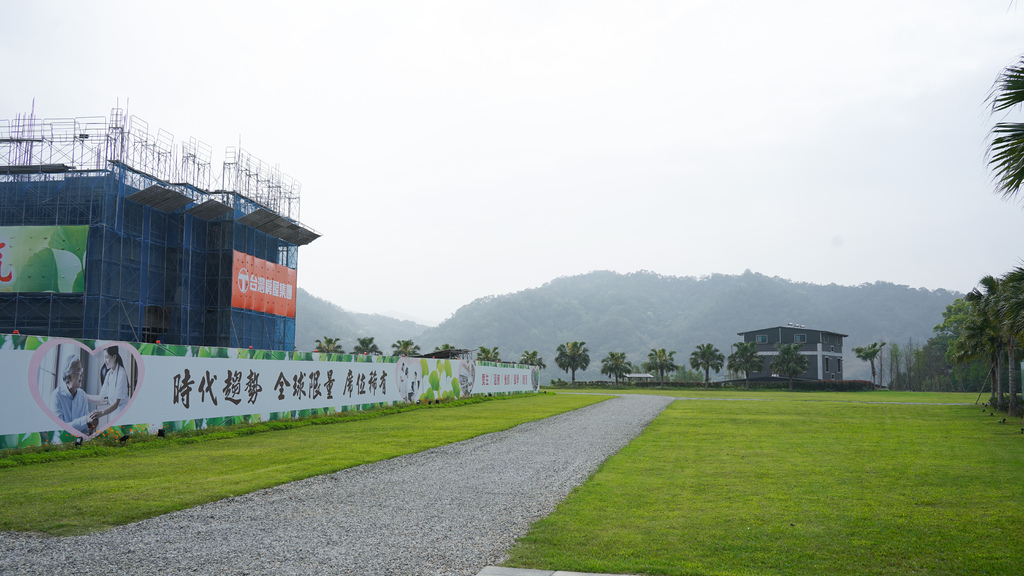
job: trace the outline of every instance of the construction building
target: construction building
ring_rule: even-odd
[[[0,121],[0,332],[71,338],[278,350],[293,350],[298,249],[320,235],[299,222],[299,183],[238,148],[227,148],[219,172],[212,167],[210,147],[194,139],[178,143],[163,129],[152,134],[145,122],[116,107],[107,118],[39,119],[32,114]]]

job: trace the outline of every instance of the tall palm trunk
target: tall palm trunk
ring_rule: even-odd
[[[1009,400],[1008,415],[1014,417],[1018,415],[1018,408],[1016,396],[1015,375],[1017,371],[1015,355],[1015,345],[1012,335],[1008,340],[1007,345],[1008,367],[1008,388]]]
[[[1003,354],[999,353],[997,357],[996,388],[997,392],[997,406],[1001,407],[1005,399],[1004,394],[1002,377],[1003,371]]]
[[[997,390],[999,378],[999,369],[1000,367],[998,359],[993,359],[990,372],[990,405],[994,407],[998,405],[998,399]]]

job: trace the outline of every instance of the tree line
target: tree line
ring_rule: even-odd
[[[690,354],[688,365],[695,372],[690,372],[685,366],[677,364],[675,357],[676,351],[669,351],[665,348],[652,348],[644,361],[638,364],[629,361],[625,352],[611,351],[601,361],[601,374],[610,377],[617,383],[630,375],[651,372],[657,374],[661,383],[675,381],[703,381],[706,390],[710,385],[712,370],[717,374],[724,368],[734,377],[743,379],[748,389],[751,374],[760,372],[763,368],[763,357],[758,353],[754,342],[737,342],[732,345],[732,351],[727,358],[713,343],[698,344]],[[801,344],[781,344],[776,347],[778,351],[770,364],[771,373],[787,376],[792,390],[793,378],[808,370],[808,358],[799,353]],[[571,383],[575,383],[575,373],[579,370],[586,370],[590,363],[589,351],[585,342],[576,341],[559,344],[555,361],[557,366],[571,376]]]
[[[699,344],[690,354],[689,367],[696,372],[690,372],[675,362],[676,351],[668,351],[664,348],[650,350],[646,361],[638,364],[628,361],[625,352],[609,352],[601,362],[601,373],[612,378],[617,383],[628,375],[648,371],[658,374],[659,382],[676,381],[694,381],[702,375],[705,388],[709,388],[712,370],[717,374],[725,367],[732,375],[743,378],[748,388],[750,375],[763,369],[763,362],[754,342],[736,342],[728,358],[712,343]],[[571,382],[575,383],[576,372],[586,370],[591,362],[588,346],[582,340],[562,343],[557,347],[555,361],[558,368],[571,375]],[[771,373],[789,376],[791,390],[793,378],[808,370],[808,358],[799,353],[801,344],[777,344],[777,352],[770,365]],[[383,354],[372,337],[359,337],[351,353],[355,355],[365,354],[376,355]],[[325,336],[316,340],[316,353],[345,354],[337,338]],[[420,346],[408,339],[391,344],[393,356],[414,356],[420,354]],[[498,346],[490,347],[481,346],[477,349],[476,360],[500,363],[501,359]],[[543,369],[547,367],[537,350],[527,351],[520,355],[518,363]],[[435,348],[433,352],[454,349],[452,345],[446,343]]]
[[[917,347],[912,340],[903,345],[889,343],[885,355],[886,342],[879,342],[855,350],[859,358],[870,360],[875,378],[875,358],[879,360],[878,382],[887,381],[890,389],[921,390],[979,391],[979,396],[988,388],[989,402],[996,410],[1006,411],[1010,417],[1021,416],[1021,400],[1018,396],[1018,377],[1021,373],[1017,351],[1024,340],[1024,268],[1017,267],[1000,277],[986,275],[971,292],[947,306],[942,322],[933,329],[934,335],[924,346]],[[1018,200],[1024,180],[1024,123],[1002,121],[993,125],[985,156],[994,177],[995,192],[1007,200]],[[1018,109],[1024,102],[1024,56],[1000,72],[988,97],[992,115]]]
[[[347,354],[340,343],[340,338],[324,336],[315,340],[315,347],[314,352],[330,354]],[[391,356],[418,356],[422,354],[420,346],[410,339],[399,339],[391,345]],[[374,341],[376,337],[357,337],[357,343],[350,353],[354,355],[383,355],[382,351]],[[481,347],[477,349],[476,360],[498,363],[502,362],[498,347]],[[543,359],[539,357],[537,351],[524,352],[519,361],[520,364],[537,365],[544,369]],[[455,346],[446,343],[434,348],[433,352],[457,349]]]
[[[990,402],[997,410],[1006,411],[1010,417],[1021,415],[1017,381],[1020,374],[1018,351],[1024,338],[1024,268],[1018,267],[1000,277],[986,276],[979,281],[979,286],[966,295],[960,307],[960,313],[948,319],[950,330],[955,336],[950,345],[948,354],[952,363],[959,366],[975,361],[987,366],[986,380],[990,394]]]

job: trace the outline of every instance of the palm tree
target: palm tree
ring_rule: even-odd
[[[763,357],[758,353],[756,342],[738,342],[733,344],[734,351],[728,356],[728,370],[744,376],[745,388],[749,389],[749,376],[751,372],[759,372],[762,370],[764,363]]]
[[[777,354],[770,364],[772,371],[777,374],[789,376],[789,389],[793,391],[793,378],[807,371],[809,367],[809,361],[807,356],[800,354],[800,350],[804,344],[798,343],[792,343],[788,344],[776,343]]]
[[[995,369],[996,365],[995,354],[998,347],[998,339],[990,323],[982,317],[978,309],[977,303],[969,303],[970,309],[962,324],[960,333],[950,346],[949,359],[953,364],[962,365],[975,360],[988,362],[989,368],[987,377],[990,383],[991,402],[995,405],[996,375]],[[977,397],[983,394],[984,386]]]
[[[374,337],[357,337],[357,343],[353,350],[353,354],[381,354],[380,350],[374,342]]]
[[[316,345],[316,351],[321,353],[330,354],[345,354],[339,342],[341,339],[324,336],[322,339],[318,339],[315,341]]]
[[[1001,193],[1006,200],[1016,198],[1024,181],[1024,123],[998,122],[991,131],[993,138],[986,152],[986,158],[994,174],[997,193]],[[1019,62],[1004,69],[998,78],[989,97],[993,114],[1010,110],[1024,104],[1024,57]],[[1004,311],[998,313],[1000,326],[997,330],[1002,335],[1007,347],[1009,371],[1010,416],[1015,416],[1018,410],[1015,391],[1015,341],[1022,331],[1016,327],[1022,315],[1013,312],[1014,304],[1009,303],[1016,298],[1011,293],[1003,305]],[[1002,405],[1001,371],[997,366],[996,379],[998,394],[998,405]],[[1018,287],[1020,267],[1006,277]],[[1019,293],[1018,288],[1010,291]]]
[[[1005,199],[1015,199],[1024,181],[1024,123],[999,122],[993,127],[991,134],[993,138],[986,152],[986,158],[994,174],[996,192],[1002,194]],[[1024,104],[1024,58],[1021,61],[1004,69],[998,78],[989,96],[993,114],[1010,110]]]
[[[705,389],[709,388],[710,376],[710,370],[714,370],[717,374],[722,368],[725,361],[724,355],[712,343],[705,343],[697,346],[695,350],[691,353],[689,362],[692,369],[697,370],[703,370],[705,378]]]
[[[585,342],[578,341],[561,344],[556,349],[557,354],[555,361],[557,366],[568,374],[571,370],[571,382],[575,383],[575,374],[577,370],[586,370],[590,363],[589,351]]]
[[[630,372],[630,364],[626,359],[626,352],[609,352],[607,356],[601,361],[602,364],[601,373],[605,375],[613,377],[617,384],[621,378]]]
[[[973,320],[971,335],[981,341],[972,343],[971,347],[976,349],[980,346],[987,351],[992,365],[993,377],[992,395],[996,406],[1002,406],[1004,399],[1002,383],[1004,339],[999,310],[1000,281],[991,275],[987,275],[980,280],[981,289],[975,288],[965,296],[965,301],[974,305],[972,310]]]
[[[889,387],[892,390],[898,390],[902,385],[902,381],[900,369],[904,357],[906,353],[904,349],[894,342],[889,348],[889,364],[890,368]],[[882,360],[880,360],[880,365],[882,364]]]
[[[1024,332],[1024,268],[1018,267],[1002,278],[1003,294],[1001,309],[1007,340],[1009,375],[1008,392],[1010,397],[1009,401],[1008,416],[1020,416],[1020,408],[1017,403],[1015,380],[1015,374],[1017,373],[1015,352],[1021,336]],[[1024,388],[1024,381],[1020,387]]]
[[[882,349],[887,344],[884,342],[873,342],[872,344],[866,347],[856,347],[852,349],[858,359],[870,362],[872,380],[872,384],[876,386],[876,374],[875,361]]]
[[[672,373],[678,368],[674,361],[674,357],[675,351],[668,352],[665,348],[661,349],[651,349],[648,355],[648,360],[643,365],[643,369],[657,372],[659,375],[659,381],[663,386],[666,372]]]
[[[420,347],[411,340],[399,340],[392,344],[393,352],[393,356],[414,356],[420,354]]]
[[[456,349],[455,347],[449,344],[445,343],[438,347],[435,347],[434,352],[438,352],[448,350],[452,350]]]
[[[478,350],[476,360],[481,361],[500,363],[501,361],[497,346],[490,348],[481,346]]]
[[[536,366],[542,369],[546,368],[543,358],[539,357],[538,351],[534,350],[535,351],[524,351],[520,358],[519,363],[522,364]]]

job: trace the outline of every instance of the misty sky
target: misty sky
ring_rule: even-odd
[[[556,277],[597,270],[650,271],[677,276],[754,272],[813,283],[854,285],[881,280],[918,287],[968,291],[986,274],[999,275],[1024,262],[1024,209],[995,197],[983,153],[992,119],[984,102],[999,71],[1024,53],[1024,9],[1006,0],[865,1],[849,3],[803,1],[439,2],[31,2],[0,0],[5,27],[0,37],[0,120],[34,111],[39,118],[106,116],[117,106],[183,141],[193,137],[212,146],[217,167],[227,146],[240,146],[302,183],[301,221],[324,236],[300,251],[298,285],[349,310],[404,315],[435,323],[476,298],[537,287]]]

